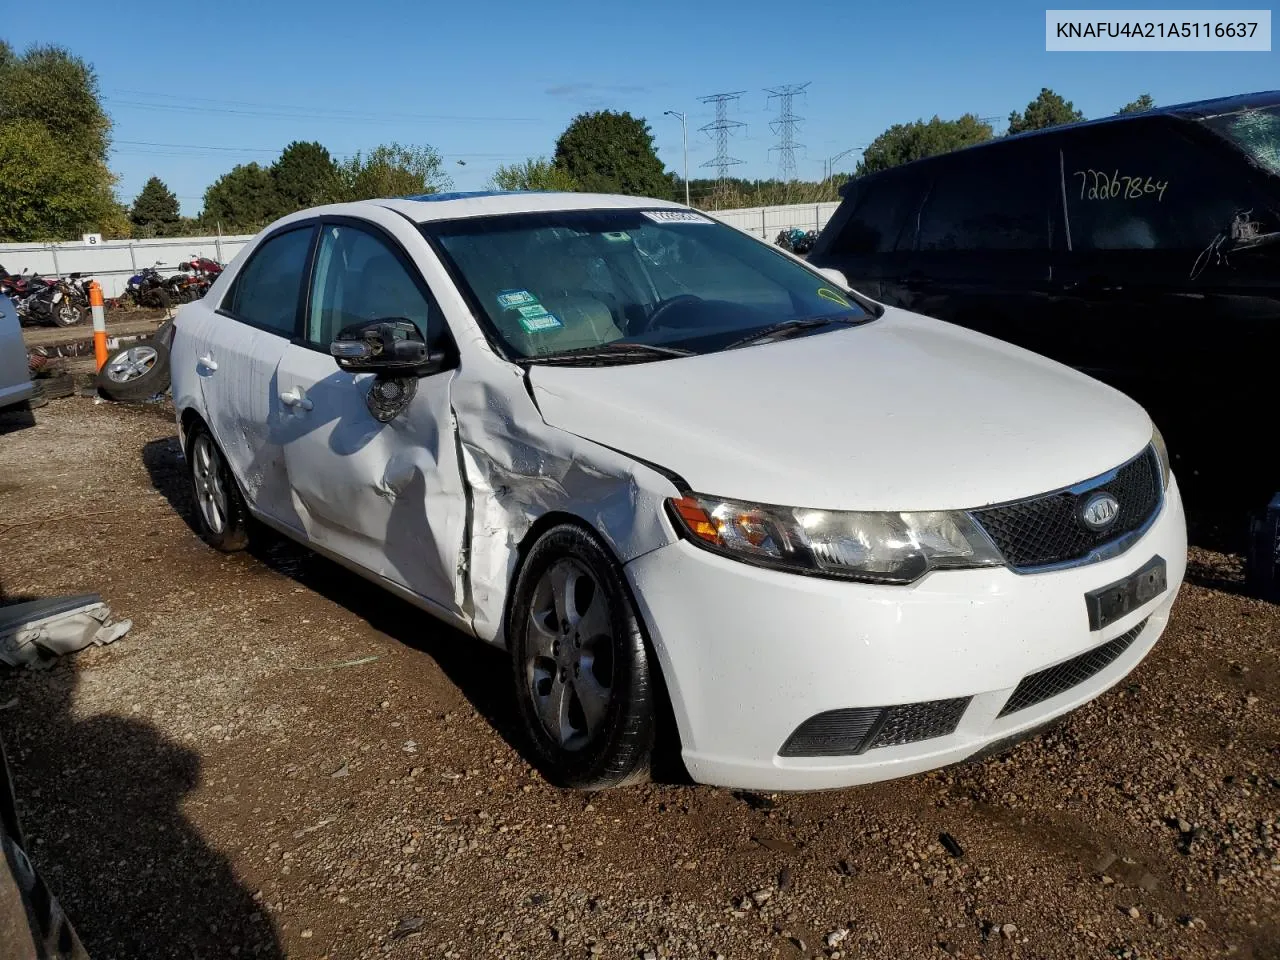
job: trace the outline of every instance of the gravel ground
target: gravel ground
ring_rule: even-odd
[[[1198,551],[1166,637],[1128,680],[1051,731],[997,759],[871,787],[816,794],[762,796],[674,783],[591,795],[553,790],[524,761],[501,656],[298,548],[278,541],[229,558],[204,547],[186,523],[189,505],[169,410],[159,407],[121,407],[75,398],[50,403],[25,430],[14,416],[0,418],[0,593],[13,598],[98,590],[135,629],[112,647],[90,649],[43,672],[0,672],[0,734],[9,746],[33,858],[63,902],[94,958],[356,957],[781,958],[818,957],[1280,958],[1280,608],[1240,596],[1235,558]]]

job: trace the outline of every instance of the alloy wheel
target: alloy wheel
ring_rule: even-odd
[[[607,594],[583,564],[569,557],[554,561],[543,574],[534,589],[528,622],[525,673],[536,712],[545,733],[562,748],[574,752],[588,745],[604,721],[613,698],[614,649],[613,618]]]
[[[151,370],[156,364],[158,356],[156,349],[149,346],[136,346],[119,353],[105,367],[107,377],[114,382],[123,383],[137,379]]]
[[[226,527],[228,514],[228,500],[222,480],[222,462],[220,454],[208,434],[200,432],[192,445],[192,473],[196,498],[201,513],[210,531],[216,535],[222,533]]]

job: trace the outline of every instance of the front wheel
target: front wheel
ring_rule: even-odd
[[[56,306],[50,315],[54,325],[61,327],[68,327],[81,323],[89,313],[65,296]]]
[[[529,736],[536,763],[551,782],[583,790],[609,788],[647,779],[655,735],[655,685],[657,672],[617,562],[592,533],[572,523],[551,528],[535,543],[517,578],[508,614],[507,635],[512,658],[517,704]]]

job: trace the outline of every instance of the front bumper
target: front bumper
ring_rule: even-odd
[[[1186,566],[1185,519],[1175,479],[1159,516],[1140,540],[1121,556],[1080,567],[1023,576],[1004,568],[934,572],[911,586],[887,586],[836,581],[768,570],[727,559],[681,540],[635,559],[625,569],[670,690],[687,769],[697,781],[738,788],[789,790],[833,788],[905,776],[966,759],[990,745],[1032,729],[1092,699],[1130,672],[1153,646],[1165,626]],[[931,739],[870,749],[858,756],[779,757],[781,746],[804,721],[825,711],[915,703],[971,696],[954,732]],[[1000,717],[1002,709],[1024,677],[1108,642],[1145,621],[1145,627],[1119,657],[1091,677],[1039,703]],[[1167,562],[1167,591],[1098,632],[1090,632],[1084,594],[1134,573],[1156,554]]]

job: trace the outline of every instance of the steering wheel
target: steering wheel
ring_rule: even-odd
[[[668,313],[673,309],[682,305],[703,302],[703,298],[690,294],[681,294],[660,301],[649,315],[640,332],[649,332],[657,326],[661,317]]]

